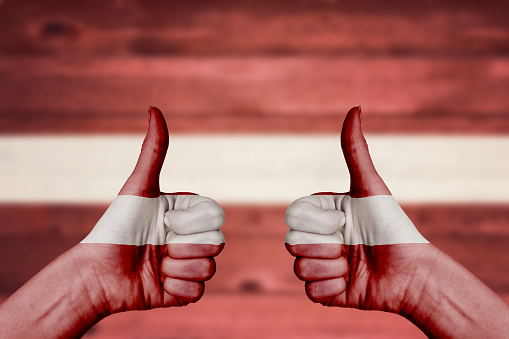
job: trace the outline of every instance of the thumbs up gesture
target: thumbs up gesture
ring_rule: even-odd
[[[345,194],[329,193],[321,193],[301,198],[290,205],[286,212],[285,218],[290,229],[286,238],[286,245],[289,252],[296,257],[294,269],[297,276],[306,282],[306,292],[310,300],[330,306],[351,307],[370,310],[384,310],[399,313],[405,308],[409,291],[419,287],[414,282],[414,277],[420,273],[420,260],[425,260],[426,255],[432,247],[420,234],[394,199],[373,165],[361,128],[360,107],[350,109],[345,119],[341,136],[341,144],[350,175],[350,192]]]
[[[186,305],[199,299],[204,291],[204,281],[210,279],[216,270],[213,258],[224,248],[224,237],[219,229],[224,221],[224,212],[218,204],[211,199],[190,193],[162,194],[159,187],[159,177],[169,143],[169,138],[165,120],[161,112],[157,108],[149,107],[149,128],[136,167],[115,200],[87,237],[79,245],[81,250],[86,251],[94,264],[92,269],[102,272],[100,285],[105,289],[104,294],[107,298],[108,312],[113,313],[127,310]]]

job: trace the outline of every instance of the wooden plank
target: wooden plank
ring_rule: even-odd
[[[207,294],[233,293],[263,295],[268,294],[286,294],[299,295],[303,293],[303,283],[293,275],[293,259],[284,248],[284,238],[288,229],[283,218],[286,206],[225,206],[226,221],[222,229],[226,238],[226,246],[222,254],[217,257],[217,274],[207,285]],[[38,271],[57,256],[84,238],[107,207],[103,205],[10,205],[2,204],[0,208],[0,277],[0,294],[7,295],[12,293]],[[509,272],[506,266],[509,259],[507,248],[509,244],[509,209],[507,205],[466,205],[404,205],[405,210],[426,238],[464,265],[498,293],[509,294]]]
[[[107,3],[97,0],[84,3],[53,1],[42,4],[37,1],[10,1],[2,1],[0,15],[0,53],[15,55],[195,55],[265,54],[276,55],[299,54],[329,54],[400,55],[417,54],[440,55],[508,55],[509,24],[505,15],[509,9],[507,2],[494,1],[430,1],[410,2],[398,0],[380,2],[369,0],[351,2],[331,1],[215,1],[211,3],[205,0],[160,2],[156,1],[116,1]]]
[[[146,128],[146,108],[148,104],[159,106],[165,112],[171,132],[338,132],[343,118],[350,107],[362,103],[365,131],[381,133],[509,133],[509,58],[386,58],[318,57],[248,58],[227,57],[222,58],[113,58],[107,59],[89,58],[0,58],[0,77],[5,85],[0,87],[0,133],[144,132]]]
[[[403,204],[403,209],[420,231],[428,237],[438,238],[443,237],[467,237],[481,234],[509,236],[509,206],[505,204],[451,204]],[[78,241],[87,234],[109,206],[105,204],[17,204],[1,203],[0,208],[0,218],[2,226],[0,232],[2,236],[10,235],[45,234],[62,234]],[[287,206],[275,205],[224,205],[226,220],[222,229],[225,234],[237,238],[277,238],[284,237],[288,229],[284,220],[284,216]]]
[[[112,315],[101,321],[86,333],[84,338],[91,339],[180,338],[220,339],[240,338],[253,339],[264,338],[271,339],[290,338],[294,339],[320,338],[329,339],[343,337],[362,339],[383,339],[387,338],[406,339],[416,339],[427,338],[420,331],[404,318],[397,315],[381,312],[368,312],[351,309],[327,308],[309,301],[303,292],[299,295],[261,295],[211,294],[206,292],[203,298],[197,303],[186,306],[138,312],[128,312]],[[0,294],[0,305],[5,299]]]
[[[133,312],[115,315],[99,323],[84,337],[89,339],[112,338],[226,338],[244,338],[248,339],[261,338],[275,339],[286,338],[318,338],[329,339],[341,337],[356,338],[426,338],[417,328],[400,316],[379,312],[364,312],[350,309],[328,308],[310,302],[305,295],[295,296],[263,296],[207,295],[196,304],[185,307],[145,312]]]
[[[228,295],[224,294],[214,295],[206,293],[198,303],[181,308],[160,309],[141,312],[129,312],[112,315],[95,325],[84,337],[90,339],[169,338],[200,338],[204,339],[229,338],[264,338],[271,339],[290,338],[295,339],[306,338],[334,338],[343,337],[359,339],[381,339],[390,338],[403,339],[426,338],[423,334],[409,322],[397,315],[381,312],[367,312],[350,309],[328,308],[312,303],[303,295]],[[506,302],[509,302],[509,296],[502,296]],[[4,300],[0,296],[0,303]]]

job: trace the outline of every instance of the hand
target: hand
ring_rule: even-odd
[[[168,134],[164,117],[157,108],[149,108],[150,126],[136,167],[120,192],[117,198],[92,231],[77,247],[83,257],[91,263],[90,268],[93,275],[99,277],[98,283],[107,299],[104,301],[111,313],[122,311],[186,305],[199,299],[204,291],[204,281],[210,279],[216,270],[213,257],[220,253],[224,245],[224,238],[219,230],[224,221],[224,212],[214,200],[190,193],[170,194],[161,194],[159,188],[159,176],[168,146]]]
[[[0,306],[0,338],[44,338],[77,337],[82,335],[97,322],[110,314],[123,311],[149,309],[158,307],[181,306],[199,300],[204,291],[204,281],[210,279],[215,271],[214,256],[220,253],[224,245],[224,238],[219,229],[224,221],[224,212],[218,204],[210,199],[189,193],[161,194],[159,188],[159,176],[168,146],[168,133],[163,114],[156,108],[149,108],[149,128],[136,167],[115,200],[90,233],[82,242],[61,255],[30,280]]]
[[[389,191],[373,166],[360,126],[360,108],[354,108],[348,113],[343,126],[341,143],[351,177],[350,192],[345,194],[323,194],[310,196],[299,199],[290,206],[286,213],[286,222],[291,229],[286,238],[287,248],[291,254],[297,257],[295,264],[295,273],[301,279],[306,281],[306,293],[311,300],[330,306],[351,307],[368,310],[382,310],[398,313],[402,312],[409,301],[409,293],[420,287],[415,278],[422,274],[423,263],[433,251],[432,246],[422,237],[391,196]]]
[[[289,252],[296,257],[294,268],[295,274],[306,283],[306,293],[311,300],[327,306],[351,307],[366,310],[376,310],[392,312],[406,317],[430,337],[473,338],[508,337],[509,307],[483,283],[464,268],[425,240],[392,197],[388,189],[374,168],[361,128],[360,107],[350,109],[345,119],[341,135],[341,144],[350,175],[350,192],[345,194],[323,193],[298,199],[287,210],[285,218],[290,230],[286,238],[286,246]]]

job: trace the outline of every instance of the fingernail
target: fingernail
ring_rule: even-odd
[[[148,108],[148,118],[149,124],[151,119],[151,114],[152,106],[149,105]]]
[[[359,119],[362,120],[362,114],[361,105],[358,106],[359,114]]]

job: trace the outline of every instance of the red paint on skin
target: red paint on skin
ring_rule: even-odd
[[[161,192],[162,195],[198,195],[198,194],[190,192],[177,192],[169,193]]]
[[[372,162],[369,152],[368,147],[361,128],[361,111],[360,107],[353,107],[348,113],[344,121],[341,133],[341,146],[350,175],[350,197],[359,198],[380,195],[392,195],[377,172]]]
[[[92,264],[97,263],[101,270],[105,270],[117,278],[121,277],[123,279],[111,279],[117,281],[119,285],[115,287],[117,291],[127,291],[118,298],[119,304],[112,302],[113,312],[135,309],[146,309],[151,308],[184,305],[191,301],[174,294],[172,298],[164,295],[161,283],[171,272],[165,272],[162,263],[163,259],[168,256],[175,259],[195,259],[217,256],[225,245],[174,244],[160,245],[145,245],[141,246],[129,245],[90,243],[80,243],[76,247],[84,251]],[[202,282],[210,278],[203,279],[202,271],[197,277],[190,277],[190,281]],[[133,291],[143,290],[143,295],[136,295]],[[184,285],[188,279],[176,279],[181,280]],[[200,267],[200,262],[195,262]],[[103,258],[110,258],[108,261]]]
[[[349,192],[344,193],[330,192],[319,192],[311,194],[314,195],[347,195],[348,193]]]

